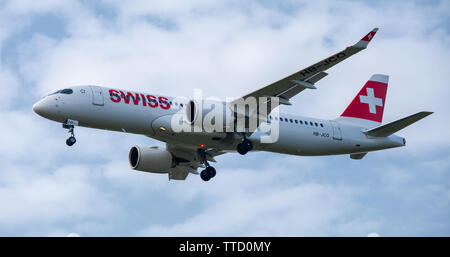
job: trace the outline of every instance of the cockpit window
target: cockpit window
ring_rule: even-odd
[[[59,90],[55,92],[48,95],[52,95],[57,94],[61,92],[61,90]]]
[[[64,89],[60,91],[60,93],[65,94],[72,94],[73,92],[73,90],[71,89]]]
[[[49,94],[49,96],[52,95],[59,94],[57,93],[68,94],[73,94],[73,90],[69,88],[67,89],[65,89],[59,90],[53,93]]]

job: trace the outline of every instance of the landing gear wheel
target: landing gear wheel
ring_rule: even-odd
[[[211,178],[215,177],[216,173],[215,167],[214,169],[212,166],[208,166],[205,170],[209,177]]]
[[[252,150],[253,148],[253,144],[250,140],[246,139],[243,139],[245,140],[241,143],[246,147],[244,148],[248,151],[247,152]]]
[[[244,155],[253,149],[253,144],[250,140],[246,139],[245,138],[242,142],[237,145],[237,151],[242,155]]]
[[[74,136],[69,137],[66,141],[66,144],[69,146],[71,146],[75,144],[76,142],[76,140]]]
[[[205,149],[199,149],[198,152],[199,157],[202,164],[204,164],[206,168],[200,173],[201,180],[208,181],[216,175],[216,171],[214,167],[210,166],[206,157],[206,154]]]
[[[237,150],[239,154],[244,155],[248,152],[246,149],[244,144],[243,143],[239,143],[237,146]]]
[[[209,181],[211,178],[206,170],[207,169],[203,170],[200,174],[201,179],[205,181]]]

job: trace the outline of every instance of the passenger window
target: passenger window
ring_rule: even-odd
[[[293,123],[293,120],[291,119],[290,118],[290,122]]]
[[[300,124],[303,124],[303,121],[299,120]]]
[[[313,126],[313,122],[310,122],[310,125]]]
[[[323,124],[321,123],[320,122],[320,126],[323,127]]]
[[[280,117],[280,121],[283,121],[283,119],[284,118]]]
[[[295,120],[295,123],[298,124],[298,120]]]
[[[183,104],[181,103],[180,102],[180,106],[183,107]]]
[[[318,127],[318,123],[316,121],[315,126]]]
[[[308,125],[308,123],[309,122],[305,121],[305,125]]]

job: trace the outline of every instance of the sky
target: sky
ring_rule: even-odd
[[[0,87],[2,95],[0,103],[0,236],[344,236],[450,236],[450,114],[450,90],[448,79],[450,52],[450,3],[446,1],[223,1],[190,0],[182,1],[148,1],[0,0]],[[407,139],[407,147],[369,153],[361,160],[351,160],[348,155],[316,157],[293,156],[271,153],[228,154],[217,157],[217,176],[206,184],[197,175],[189,175],[186,181],[168,181],[167,176],[134,171],[128,166],[128,151],[134,145],[163,146],[163,143],[144,136],[76,127],[77,143],[72,147],[66,147],[67,132],[60,124],[41,118],[32,111],[31,106],[46,94],[73,85],[101,85],[172,96],[192,96],[195,88],[202,89],[204,96],[228,97],[241,96],[267,85],[339,51],[357,41],[374,27],[380,28],[368,48],[327,71],[329,75],[317,84],[318,90],[306,90],[291,100],[292,106],[282,107],[281,112],[330,119],[338,117],[371,75],[377,73],[391,75],[383,121],[389,122],[420,111],[432,111],[436,113],[397,133]]]

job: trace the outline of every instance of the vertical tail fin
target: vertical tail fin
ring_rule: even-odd
[[[389,76],[385,75],[379,74],[374,74],[370,79],[363,87],[343,113],[342,112],[341,117],[346,117],[355,118],[361,121],[363,120],[367,120],[378,123],[382,122],[386,96]]]

